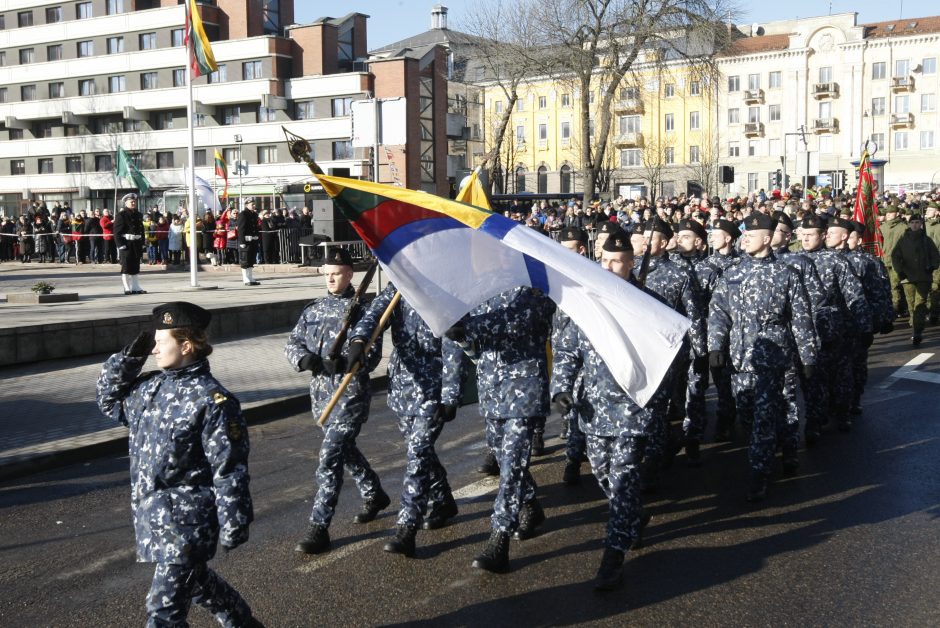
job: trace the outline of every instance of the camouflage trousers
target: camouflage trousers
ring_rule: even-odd
[[[429,416],[400,416],[398,426],[407,446],[407,460],[404,477],[397,525],[416,527],[421,523],[427,512],[443,502],[451,492],[447,479],[446,471],[439,461],[434,446],[443,428],[443,421]]]
[[[522,504],[534,499],[537,486],[528,469],[531,450],[531,433],[533,418],[516,418],[485,419],[485,434],[488,447],[494,452],[500,469],[499,489],[494,504],[494,512],[491,518],[491,523],[493,531],[510,532],[516,529]]]
[[[851,355],[853,388],[852,390],[851,403],[851,407],[860,407],[861,397],[864,392],[868,377],[868,356],[870,346],[865,343],[861,338],[857,337],[853,339]]]
[[[717,396],[717,422],[720,427],[731,427],[735,423],[736,415],[734,396],[731,383],[731,377],[732,369],[727,366],[725,367],[715,368],[711,369],[711,375],[715,385]]]
[[[606,532],[605,547],[624,552],[628,551],[639,535],[642,505],[640,485],[641,463],[643,457],[645,442],[645,438],[626,435],[612,437],[586,435],[587,451],[594,475],[609,501],[609,516]]]
[[[800,435],[799,431],[800,425],[800,414],[797,393],[798,387],[803,390],[804,402],[806,398],[806,386],[797,386],[801,382],[800,364],[796,363],[786,370],[784,377],[784,396],[787,408],[786,419],[778,428],[778,444],[785,451],[789,450],[794,451],[798,450]]]
[[[544,416],[532,417],[532,424],[531,429],[532,433],[544,434],[547,417]]]
[[[659,387],[645,407],[649,411],[652,420],[645,451],[645,456],[649,465],[658,466],[665,457],[667,449],[670,445],[670,434],[671,428],[668,414],[669,410],[670,396],[673,389],[673,379],[675,371],[671,367]]]
[[[694,364],[690,362],[687,372],[685,416],[683,423],[683,430],[686,437],[700,441],[704,440],[704,435],[707,421],[705,396],[709,383],[708,370],[701,372],[695,371]]]
[[[147,626],[154,628],[189,626],[186,620],[192,601],[207,609],[222,626],[235,628],[246,625],[252,615],[249,606],[236,590],[204,563],[184,565],[157,562],[146,604],[148,616]]]
[[[749,429],[750,435],[748,453],[748,459],[752,470],[764,474],[771,472],[776,450],[778,431],[787,419],[787,406],[784,396],[785,370],[768,369],[749,373],[735,373],[732,377],[738,415],[744,425]]]
[[[329,526],[335,511],[343,481],[344,468],[349,472],[355,482],[363,500],[367,500],[379,494],[382,490],[380,480],[356,445],[355,440],[361,429],[361,422],[331,422],[326,425],[323,440],[319,454],[319,462],[316,474],[318,488],[310,518],[311,523],[325,526]]]
[[[843,338],[831,345],[823,345],[818,354],[814,377],[803,382],[807,430],[819,430],[833,418],[838,422],[847,418],[853,385],[852,362],[849,348]]]
[[[583,460],[586,450],[586,437],[579,424],[579,413],[576,406],[564,414],[564,418],[568,423],[568,434],[565,453],[567,459],[579,462]]]
[[[689,376],[691,372],[691,361],[688,354],[681,354],[674,362],[671,367],[673,374],[671,381],[671,387],[668,405],[668,417],[670,421],[679,420],[684,420],[686,416],[687,400],[687,392],[689,388]]]

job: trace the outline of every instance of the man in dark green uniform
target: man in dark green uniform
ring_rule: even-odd
[[[897,205],[889,205],[886,210],[885,221],[879,226],[883,240],[883,257],[891,285],[891,294],[892,302],[895,312],[901,313],[902,299],[903,293],[898,275],[894,269],[892,258],[893,251],[898,241],[908,229],[907,224],[899,214],[899,209]]]
[[[940,253],[934,243],[928,238],[924,229],[923,215],[913,214],[909,221],[909,229],[898,242],[892,253],[892,265],[903,286],[911,319],[913,345],[918,346],[921,342],[926,320],[927,300],[933,272],[940,267]]]
[[[929,239],[940,249],[940,205],[935,202],[930,202],[925,212],[926,222],[925,229]],[[940,269],[936,269],[933,273],[930,292],[928,300],[929,320],[930,324],[936,324],[940,315]]]

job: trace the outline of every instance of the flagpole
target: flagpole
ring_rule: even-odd
[[[198,287],[197,268],[196,225],[195,182],[194,155],[194,116],[192,76],[192,67],[189,61],[189,54],[187,48],[186,70],[188,96],[187,100],[188,136],[188,159],[189,169],[187,185],[188,189],[189,224],[190,238],[190,283],[193,288]]]

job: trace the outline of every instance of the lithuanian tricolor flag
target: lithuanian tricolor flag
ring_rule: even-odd
[[[196,0],[187,0],[186,7],[185,36],[185,43],[187,47],[189,56],[189,63],[193,78],[214,72],[218,68],[196,4]]]
[[[222,177],[224,181],[224,189],[222,194],[223,204],[227,199],[227,189],[228,185],[227,170],[227,165],[222,155],[217,148],[214,152],[214,161],[215,175],[218,177]]]

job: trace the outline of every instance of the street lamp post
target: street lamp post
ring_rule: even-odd
[[[805,131],[805,126],[801,125],[798,132],[784,133],[784,139],[782,163],[783,167],[781,182],[781,192],[783,192],[786,187],[787,181],[787,138],[791,136],[799,136],[803,143],[804,149],[807,153],[807,176],[809,171],[809,165],[808,142]]]

